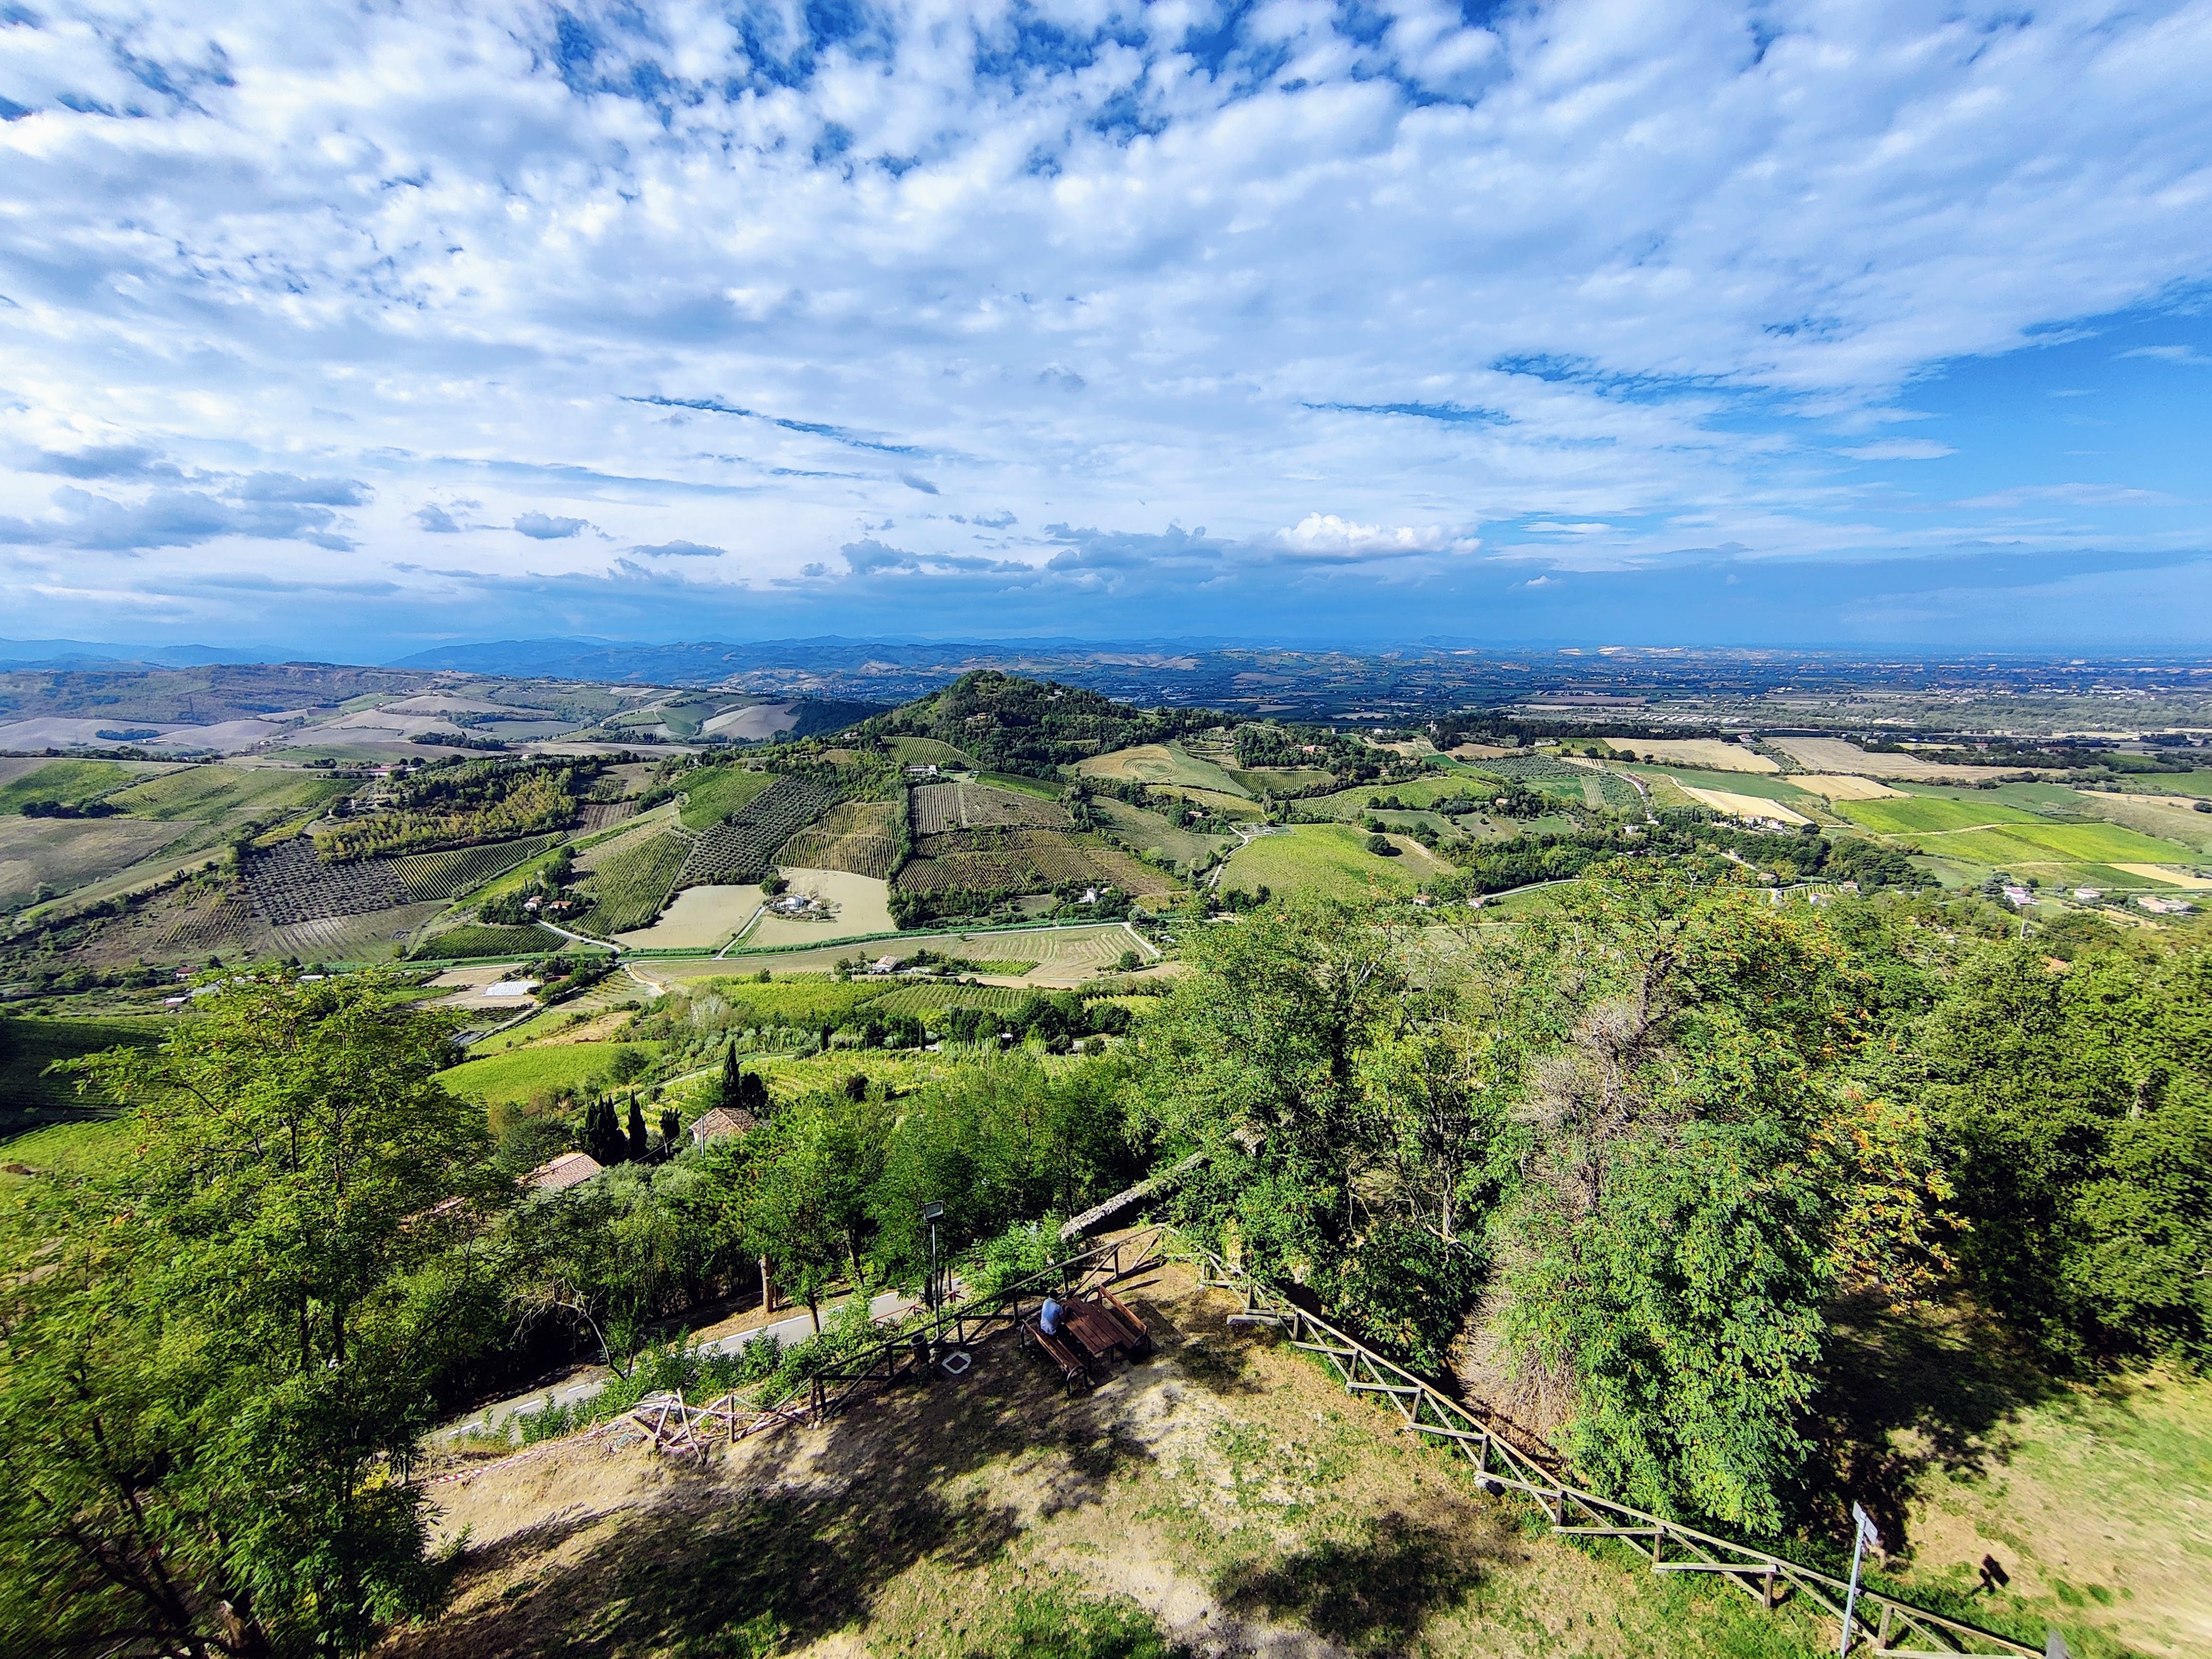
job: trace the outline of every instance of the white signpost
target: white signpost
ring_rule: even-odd
[[[1856,1534],[1850,1584],[1843,1615],[1838,1649],[1839,1659],[1846,1659],[1852,1641],[1856,1601],[1858,1592],[1862,1565],[1865,1548],[1870,1544],[1879,1547],[1880,1536],[1875,1524],[1857,1502],[1854,1501],[1851,1507]]]

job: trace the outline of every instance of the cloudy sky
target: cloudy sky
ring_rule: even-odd
[[[556,635],[652,640],[846,635],[1923,643],[1929,646],[2194,648],[2212,631],[2212,4],[1905,3],[1127,0],[625,0],[608,5],[0,1],[0,635],[234,645],[375,660],[441,641]]]

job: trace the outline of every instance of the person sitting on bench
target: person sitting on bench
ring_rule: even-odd
[[[1048,1294],[1042,1304],[1039,1316],[1038,1328],[1046,1336],[1056,1336],[1060,1334],[1064,1313],[1062,1306],[1054,1297]]]

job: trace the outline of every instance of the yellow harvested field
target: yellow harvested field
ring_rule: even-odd
[[[888,909],[889,885],[885,881],[840,871],[791,867],[781,872],[792,892],[819,897],[835,908],[834,919],[816,921],[765,915],[744,939],[745,948],[833,942],[842,939],[893,932],[896,926]]]
[[[1601,739],[1612,749],[1635,754],[1638,758],[1711,770],[1772,775],[1781,770],[1778,762],[1740,744],[1718,739],[1656,739],[1638,738],[1611,737]]]
[[[2116,863],[2109,866],[2124,872],[2176,887],[2194,890],[2212,890],[2212,878],[2172,869],[2160,865],[2144,863]]]
[[[1683,785],[1684,791],[1698,802],[1727,816],[1749,819],[1765,819],[1794,825],[1807,824],[1810,820],[1777,802],[1764,798]]]
[[[615,934],[615,941],[629,949],[674,949],[715,947],[726,942],[751,918],[763,900],[758,885],[698,885],[679,891],[651,927]]]
[[[1844,774],[1808,774],[1792,776],[1790,781],[1794,786],[1820,795],[1830,801],[1872,799],[1899,795],[1903,793],[1871,778]]]

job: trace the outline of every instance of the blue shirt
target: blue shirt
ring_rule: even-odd
[[[1039,1327],[1044,1334],[1058,1334],[1063,1309],[1054,1298],[1047,1297],[1040,1312]]]

